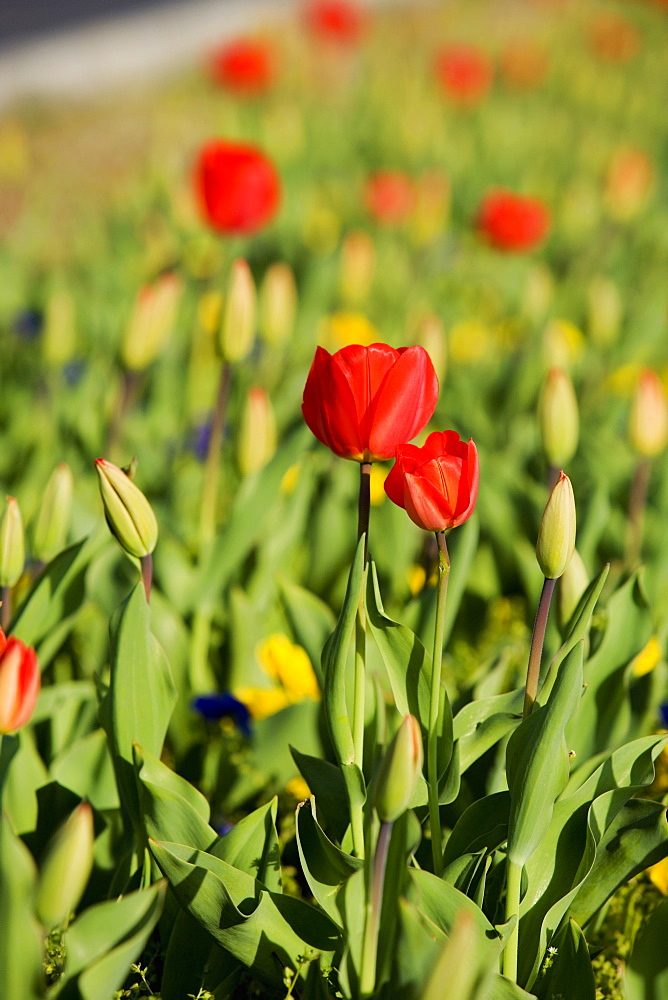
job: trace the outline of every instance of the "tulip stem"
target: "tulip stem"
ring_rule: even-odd
[[[365,923],[360,975],[360,996],[365,997],[372,995],[375,989],[379,929],[382,907],[385,873],[393,822],[382,822],[374,856],[370,887],[367,896]]]
[[[523,712],[524,719],[532,712],[537,695],[540,670],[546,627],[554,588],[557,579],[545,578],[536,614],[528,664]]]
[[[360,482],[358,508],[358,540],[365,534],[365,549],[364,558],[366,563],[368,556],[368,541],[370,506],[370,486],[371,462],[362,462],[360,465]]]
[[[215,535],[217,496],[221,448],[231,381],[231,366],[224,360],[221,365],[217,396],[213,415],[206,457],[203,488],[200,512],[199,550],[200,558],[205,554]]]
[[[637,462],[634,474],[629,502],[626,547],[624,563],[628,570],[633,569],[639,560],[641,553],[644,517],[651,467],[650,459],[642,459]]]
[[[11,622],[11,587],[3,585],[0,589],[0,599],[1,603],[0,612],[0,625],[3,631],[7,631]]]
[[[142,580],[144,587],[147,603],[150,603],[150,598],[152,585],[153,571],[152,556],[150,553],[140,557],[140,561]]]
[[[439,558],[438,567],[439,574],[430,691],[429,723],[427,749],[427,764],[429,803],[429,813],[434,874],[440,876],[443,864],[438,781],[438,738],[442,722],[440,708],[442,651],[448,586],[450,570],[450,560],[444,531],[436,531]]]
[[[130,409],[135,399],[140,383],[140,373],[133,371],[124,371],[113,417],[108,432],[106,446],[106,453],[113,456],[120,444],[123,424],[127,413]]]
[[[506,866],[507,870],[506,879],[506,922],[514,916],[519,917],[519,913],[521,886],[522,865],[507,859]],[[507,942],[503,955],[503,975],[513,982],[517,982],[518,954],[518,928],[516,924]]]

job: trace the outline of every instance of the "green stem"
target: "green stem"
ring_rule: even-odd
[[[392,826],[392,822],[383,822],[380,829],[373,864],[371,884],[366,907],[366,914],[360,976],[360,993],[363,998],[373,994],[375,988],[379,929],[381,916],[385,874]]]
[[[0,599],[2,603],[0,609],[0,626],[5,633],[10,626],[11,620],[11,588],[3,585],[0,589]]]
[[[642,545],[643,525],[651,467],[650,459],[641,459],[636,466],[633,479],[629,503],[627,535],[624,564],[628,570],[633,570],[640,559]]]
[[[442,722],[440,710],[441,673],[442,653],[447,593],[450,569],[450,563],[446,540],[445,531],[437,531],[436,535],[439,557],[439,572],[436,616],[430,686],[430,700],[427,745],[427,764],[430,825],[434,873],[440,877],[443,864],[438,781],[438,738]]]
[[[506,908],[506,921],[519,914],[522,869],[522,865],[507,859]],[[507,941],[503,955],[503,975],[515,982],[517,981],[518,955],[518,926],[516,925]]]
[[[231,381],[231,369],[229,363],[222,361],[218,389],[207,452],[200,512],[199,545],[200,558],[206,553],[215,535],[217,496],[220,465],[221,448]]]
[[[364,759],[365,705],[366,687],[366,643],[367,639],[365,594],[366,582],[366,570],[363,582],[355,627],[355,648],[354,671],[353,710],[352,730],[353,734],[354,762],[363,773]],[[364,534],[365,542],[365,565],[368,555],[367,545],[370,507],[370,479],[371,463],[360,463],[360,481],[358,511],[358,541]],[[363,802],[351,801],[351,822],[354,850],[358,857],[364,857],[364,835]]]
[[[149,603],[151,594],[153,571],[152,560],[152,556],[150,553],[141,557],[140,561],[142,580],[144,587],[147,603]]]
[[[133,404],[139,388],[141,379],[141,373],[132,371],[123,371],[120,389],[111,423],[108,431],[106,443],[106,454],[113,456],[121,441],[123,425],[127,413]]]
[[[545,578],[535,618],[527,672],[523,713],[523,719],[531,713],[536,700],[544,640],[551,601],[556,581],[555,579]]]
[[[360,465],[360,481],[358,507],[358,540],[365,534],[365,565],[368,558],[368,542],[370,507],[370,486],[371,462],[362,462]]]

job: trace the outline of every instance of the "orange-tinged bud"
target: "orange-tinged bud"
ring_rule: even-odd
[[[408,809],[413,798],[422,769],[423,761],[423,753],[422,740],[419,723],[413,715],[407,715],[387,747],[381,761],[376,781],[375,804],[381,822],[394,822]]]
[[[150,504],[144,495],[123,470],[102,458],[97,458],[95,464],[99,479],[99,485],[107,522],[112,533],[121,546],[129,555],[139,558],[149,555],[156,546],[158,534],[158,525]]]
[[[556,579],[562,576],[572,556],[575,546],[576,524],[576,510],[571,480],[561,470],[560,477],[548,499],[540,526],[536,550],[537,559],[544,576],[549,579]]]
[[[219,331],[218,346],[221,355],[226,361],[235,362],[242,360],[251,352],[254,342],[256,323],[256,293],[254,281],[248,263],[243,259],[238,259],[233,262],[224,299],[221,326]]]
[[[165,346],[173,331],[182,290],[182,283],[176,274],[166,273],[151,285],[145,286],[139,291],[121,348],[121,358],[125,367],[132,371],[142,371],[152,363]]]
[[[260,292],[259,321],[260,331],[263,337],[268,343],[277,345],[283,343],[293,331],[297,304],[297,292],[293,271],[287,263],[277,262],[269,267],[264,277]]]
[[[369,293],[375,270],[375,249],[371,237],[363,231],[355,231],[348,234],[343,242],[340,269],[340,287],[343,298],[349,303],[359,303],[365,300]]]
[[[555,367],[550,369],[543,384],[539,399],[538,410],[539,427],[544,451],[550,464],[559,467],[565,465],[573,456],[577,449],[579,433],[579,414],[578,405],[571,379],[563,369]]]
[[[35,651],[16,638],[6,639],[4,633],[0,629],[0,734],[12,732],[19,729],[29,721],[35,707],[41,684],[41,676]]]
[[[248,475],[264,467],[276,452],[276,424],[272,405],[268,395],[263,388],[255,387],[249,390],[242,417],[239,445],[239,466],[242,473]]]
[[[25,563],[25,548],[23,523],[17,499],[8,495],[6,508],[0,526],[0,585],[4,587],[13,587],[22,575]]]
[[[73,476],[68,463],[60,463],[54,470],[46,486],[35,525],[33,547],[35,556],[41,563],[47,563],[65,546],[70,524],[73,488]]]
[[[668,442],[668,400],[659,376],[652,369],[644,369],[640,375],[632,407],[630,426],[630,435],[633,446],[643,457],[652,458],[660,454]]]
[[[41,867],[37,892],[36,907],[39,918],[47,929],[67,924],[70,916],[76,909],[82,897],[92,870],[94,830],[91,806],[86,802],[82,802],[54,834],[46,848],[45,858]]]

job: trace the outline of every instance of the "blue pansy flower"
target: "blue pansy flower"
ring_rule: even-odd
[[[247,737],[251,736],[250,713],[246,705],[228,692],[197,696],[191,703],[194,710],[206,721],[218,721],[224,718],[229,718],[243,735]]]

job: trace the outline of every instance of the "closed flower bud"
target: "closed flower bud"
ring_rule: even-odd
[[[419,724],[414,716],[406,715],[387,748],[381,761],[376,781],[375,804],[381,822],[394,822],[408,809],[415,793],[419,776],[422,770],[423,758],[422,738]]]
[[[537,559],[544,576],[549,579],[556,579],[562,576],[572,556],[575,545],[576,523],[576,513],[574,497],[571,481],[562,471],[559,479],[551,493],[544,512],[539,532],[536,550]]]
[[[339,280],[342,297],[349,303],[361,303],[368,295],[373,279],[375,267],[375,250],[372,238],[364,231],[355,231],[348,234],[343,240]]]
[[[425,348],[431,359],[440,383],[445,378],[447,366],[447,341],[443,324],[439,316],[433,312],[424,316],[419,322],[417,332],[417,340]]]
[[[562,368],[551,368],[544,382],[539,399],[538,410],[539,425],[543,448],[550,465],[559,467],[565,465],[573,456],[577,450],[579,431],[579,414],[577,401],[572,383],[569,376]]]
[[[54,470],[46,486],[34,529],[33,549],[35,557],[42,563],[47,563],[64,548],[69,530],[71,514],[73,487],[73,479],[71,470],[67,463],[60,463]]]
[[[41,684],[41,676],[35,651],[16,638],[7,639],[0,628],[0,734],[12,732],[19,729],[28,722],[34,710]]]
[[[245,260],[237,259],[233,263],[224,300],[221,325],[219,333],[218,346],[221,355],[226,361],[233,362],[243,360],[252,350],[255,335],[256,317],[256,291],[250,268]]]
[[[94,830],[91,806],[83,801],[55,833],[47,846],[44,860],[41,867],[37,892],[36,908],[39,918],[48,930],[68,923],[70,916],[76,909],[82,897],[89,879],[93,863],[93,852]]]
[[[576,548],[561,578],[557,593],[558,611],[559,621],[563,627],[568,623],[590,581],[589,574],[579,553]]]
[[[73,359],[76,349],[76,320],[74,299],[70,293],[64,289],[55,289],[47,300],[45,307],[44,324],[42,340],[43,357],[47,365],[56,368],[62,367]]]
[[[130,555],[140,559],[153,552],[157,541],[158,527],[156,519],[148,500],[122,469],[99,457],[95,462],[99,478],[99,485],[107,522],[112,533],[121,546]]]
[[[242,473],[248,475],[264,467],[273,456],[276,449],[276,424],[272,404],[267,394],[261,387],[250,388],[244,407],[239,444],[239,466]]]
[[[14,497],[7,496],[7,505],[0,526],[0,586],[7,587],[13,587],[18,581],[23,572],[25,561],[25,549],[23,524],[18,503]]]
[[[155,360],[166,344],[173,330],[182,289],[182,285],[178,276],[172,273],[165,273],[153,284],[140,288],[121,348],[121,360],[127,369],[133,371],[142,371]]]
[[[601,346],[607,346],[614,342],[617,338],[621,322],[623,307],[622,299],[618,288],[612,280],[598,276],[592,279],[587,289],[588,303],[588,323],[590,336],[595,343]]]
[[[260,333],[269,344],[282,344],[293,332],[297,302],[297,293],[293,271],[287,263],[277,262],[269,267],[264,277],[260,292],[259,319]]]
[[[668,400],[659,376],[652,369],[646,369],[641,372],[633,403],[630,424],[630,435],[633,446],[643,457],[652,458],[660,454],[668,442]]]

